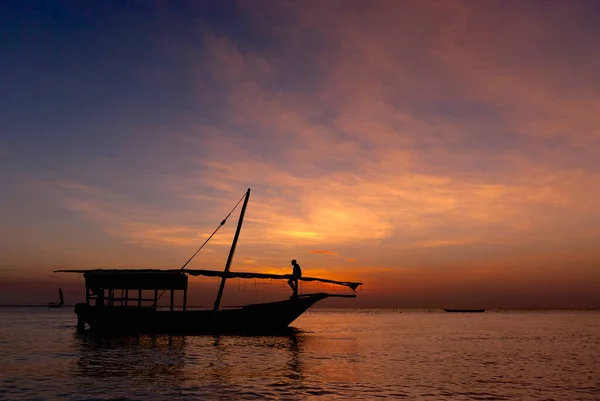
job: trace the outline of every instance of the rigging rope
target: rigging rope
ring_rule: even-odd
[[[237,203],[222,221],[219,225],[213,232],[206,240],[196,251],[183,265],[180,270],[183,270],[192,260],[198,253],[210,240],[217,232],[226,222],[227,220],[239,205],[246,195],[246,192],[240,199]],[[155,307],[158,302],[166,290],[163,290],[156,300]]]
[[[207,239],[191,257],[181,268],[182,271],[197,254],[208,242],[216,233],[226,222],[227,220],[233,212],[239,205],[246,195],[247,194],[244,194],[237,203],[234,207],[229,213],[221,222],[220,224]]]

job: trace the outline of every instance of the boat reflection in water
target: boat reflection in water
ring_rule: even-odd
[[[222,397],[229,399],[242,398],[251,383],[259,381],[263,384],[274,389],[273,396],[284,396],[287,390],[301,386],[304,378],[302,361],[304,344],[307,339],[303,334],[294,329],[289,334],[273,336],[214,336],[211,342],[212,349],[205,348],[191,357],[192,363],[185,368],[190,374],[187,378],[191,386],[210,387]],[[201,362],[208,360],[208,364]]]
[[[111,382],[121,388],[126,381],[132,392],[145,399],[156,399],[156,395],[167,396],[202,398],[207,397],[232,399],[247,398],[254,383],[259,381],[273,390],[272,396],[294,395],[293,389],[301,387],[304,379],[303,350],[307,337],[296,329],[290,329],[286,334],[262,336],[213,335],[197,336],[142,335],[138,336],[96,336],[89,333],[76,335],[75,339],[80,353],[76,368],[78,387],[87,394],[106,394]]]
[[[77,362],[77,371],[80,376],[95,378],[101,380],[114,378],[130,380],[132,385],[142,385],[155,380],[164,384],[173,384],[180,383],[184,376],[186,338],[182,336],[105,336],[83,335],[79,334],[75,336],[79,346],[80,356]]]

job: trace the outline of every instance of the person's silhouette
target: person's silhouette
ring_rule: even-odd
[[[288,285],[292,288],[293,292],[292,298],[293,297],[294,298],[298,297],[298,279],[302,276],[302,272],[300,266],[297,262],[296,260],[292,260],[291,263],[293,267],[292,277],[288,281]]]

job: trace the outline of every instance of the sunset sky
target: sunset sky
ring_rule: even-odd
[[[589,1],[256,1],[78,2],[0,1],[0,304],[51,302],[59,285],[65,289],[68,304],[82,299],[81,278],[52,272],[62,268],[179,268],[209,235],[249,187],[252,193],[232,270],[280,273],[291,273],[290,259],[298,259],[305,275],[365,282],[356,299],[326,305],[377,307],[600,307],[600,2]],[[237,220],[237,213],[188,267],[223,269]],[[257,296],[253,289],[230,295],[229,304]],[[270,287],[289,297],[290,290],[277,282]]]

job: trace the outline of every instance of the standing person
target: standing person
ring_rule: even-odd
[[[291,297],[295,298],[298,297],[298,279],[302,276],[302,272],[300,266],[297,262],[296,260],[292,260],[291,263],[293,267],[292,277],[288,281],[288,285],[292,288],[293,292],[293,296]]]

